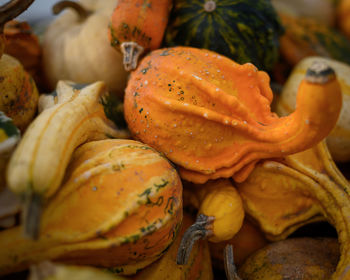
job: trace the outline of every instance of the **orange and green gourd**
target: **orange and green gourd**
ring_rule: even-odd
[[[175,0],[173,8],[171,12],[168,25],[164,37],[164,46],[168,47],[177,46],[189,46],[208,49],[217,52],[230,58],[239,63],[244,63],[251,62],[259,68],[265,70],[271,70],[278,59],[279,53],[279,37],[283,32],[278,16],[270,2],[266,0],[226,0],[222,1],[212,0],[197,0],[193,1],[179,0]]]
[[[336,123],[342,103],[340,87],[331,68],[321,63],[315,64],[309,68],[306,75],[299,88],[297,100],[297,109],[288,116],[279,118],[276,114],[272,113],[270,107],[273,96],[269,83],[269,76],[249,63],[241,65],[212,51],[186,47],[176,47],[154,51],[142,60],[138,68],[131,73],[124,99],[124,115],[133,136],[164,154],[179,167],[180,176],[184,179],[196,183],[204,183],[210,179],[233,177],[237,181],[244,181],[253,169],[257,161],[263,158],[282,157],[311,147],[328,135]]]
[[[79,147],[74,153],[65,175],[65,179],[60,189],[43,210],[38,241],[22,237],[22,226],[0,232],[0,276],[27,269],[30,265],[46,260],[52,260],[66,264],[79,265],[89,265],[108,268],[119,274],[132,274],[160,258],[171,244],[176,236],[182,220],[182,184],[177,172],[167,159],[147,145],[133,140],[109,139],[89,142]]]
[[[285,33],[280,39],[280,48],[281,56],[292,66],[298,63],[302,59],[309,56],[321,56],[330,58],[350,64],[350,41],[338,30],[325,24],[321,23],[315,19],[295,17],[285,14],[280,14],[281,20],[285,29]]]
[[[119,0],[117,6],[113,12],[109,26],[109,38],[112,46],[122,52],[125,70],[130,71],[135,69],[137,65],[140,56],[152,50],[158,49],[160,47],[165,29],[167,25],[169,15],[172,5],[172,0],[132,0]]]

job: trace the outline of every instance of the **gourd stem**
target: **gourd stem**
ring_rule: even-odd
[[[139,56],[144,52],[144,48],[135,42],[123,42],[120,47],[121,51],[123,55],[123,61],[124,67],[126,71],[130,71],[136,69],[138,62]]]
[[[315,61],[307,70],[305,78],[308,82],[319,84],[324,84],[335,78],[335,73],[333,69],[326,64],[320,61]]]
[[[24,199],[24,208],[22,212],[23,227],[24,233],[23,231],[24,236],[28,237],[34,240],[38,239],[39,233],[39,229],[40,221],[42,210],[42,199],[40,195],[32,192],[33,193],[28,194]]]
[[[90,16],[92,12],[86,9],[81,5],[76,2],[72,1],[64,0],[66,1],[61,1],[55,4],[52,8],[53,13],[56,15],[58,14],[67,8],[71,8],[79,15],[79,19],[82,21],[83,21]]]
[[[179,247],[177,254],[177,264],[182,265],[187,264],[193,246],[196,241],[200,239],[203,239],[211,235],[212,235],[212,231],[207,229],[212,223],[213,219],[203,214],[199,214],[194,224],[189,227],[184,234]]]
[[[224,261],[225,273],[228,280],[241,280],[237,273],[237,269],[234,263],[234,261],[233,248],[231,244],[227,244],[224,250]]]
[[[216,5],[215,1],[211,0],[207,1],[206,1],[204,5],[204,10],[207,12],[212,12],[216,9]]]
[[[18,16],[30,6],[34,0],[13,0],[1,6],[0,7],[0,31],[2,34],[4,26],[6,22]]]

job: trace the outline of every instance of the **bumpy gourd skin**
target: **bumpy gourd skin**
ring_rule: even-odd
[[[296,111],[287,117],[279,118],[270,109],[272,94],[269,84],[269,77],[265,72],[259,71],[250,63],[240,65],[229,59],[207,50],[184,47],[155,50],[149,56],[145,57],[136,70],[132,73],[126,90],[124,108],[126,120],[130,130],[135,137],[164,153],[168,158],[180,166],[180,174],[184,179],[197,183],[203,183],[210,179],[233,176],[236,181],[244,181],[259,159],[283,156],[307,149],[327,136],[335,124],[341,107],[341,94],[339,85],[332,73],[314,72],[316,76],[325,77],[325,82],[311,82],[306,79],[300,85]]]

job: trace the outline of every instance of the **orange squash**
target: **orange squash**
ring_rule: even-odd
[[[123,53],[124,58],[123,62],[126,70],[129,71],[135,69],[137,65],[139,56],[151,50],[154,50],[160,47],[168,20],[169,15],[172,4],[172,0],[119,0],[118,4],[115,9],[111,17],[109,37],[112,46],[119,50]]]
[[[233,176],[236,181],[244,181],[252,170],[259,159],[285,156],[311,147],[328,135],[336,123],[342,104],[340,87],[331,68],[324,64],[314,64],[308,71],[299,88],[297,100],[297,109],[288,116],[280,118],[269,109],[273,97],[269,82],[269,77],[265,72],[259,71],[250,63],[240,65],[229,59],[208,50],[184,47],[155,50],[144,58],[136,70],[131,73],[125,95],[124,108],[125,118],[131,132],[136,138],[160,151],[179,166],[180,175],[183,179],[197,183],[205,183],[207,180]]]
[[[22,236],[22,226],[0,232],[0,276],[28,268],[32,264],[46,260],[53,260],[68,264],[89,265],[112,268],[115,272],[123,274],[132,274],[161,257],[175,238],[182,219],[182,184],[176,171],[170,163],[161,155],[145,144],[130,140],[109,139],[90,142],[80,146],[74,153],[67,170],[64,182],[60,189],[44,209],[42,215],[39,239],[35,241]]]

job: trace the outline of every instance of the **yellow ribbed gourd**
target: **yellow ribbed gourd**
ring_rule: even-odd
[[[27,129],[22,139],[10,159],[7,171],[7,184],[10,189],[24,199],[25,203],[24,216],[25,232],[34,238],[38,233],[38,229],[41,209],[43,203],[56,192],[60,185],[67,165],[75,148],[87,141],[110,138],[124,138],[129,135],[126,131],[118,129],[105,115],[103,101],[109,95],[104,82],[96,82],[80,89],[70,82],[60,81],[54,94],[41,96],[39,102],[39,108],[41,112],[30,125]]]

